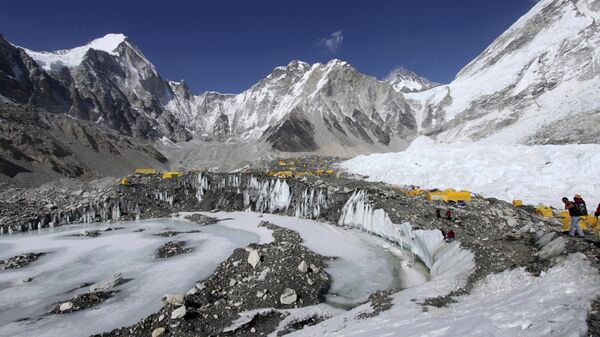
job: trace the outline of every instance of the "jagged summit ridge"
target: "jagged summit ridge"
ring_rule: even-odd
[[[49,71],[54,69],[58,69],[62,67],[71,67],[78,66],[83,61],[86,54],[90,49],[107,52],[112,55],[118,55],[115,51],[122,43],[126,42],[127,38],[124,34],[108,34],[100,38],[94,40],[83,46],[68,49],[46,52],[48,51],[34,51],[24,48],[23,48],[44,70]]]

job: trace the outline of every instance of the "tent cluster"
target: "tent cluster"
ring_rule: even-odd
[[[164,179],[170,179],[183,176],[186,174],[184,172],[176,171],[167,171],[162,173],[157,170],[153,168],[136,168],[134,172],[136,176],[160,176]],[[123,186],[127,186],[131,185],[131,181],[130,177],[124,177],[119,180],[119,184]]]

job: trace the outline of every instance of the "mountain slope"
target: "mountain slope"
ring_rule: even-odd
[[[561,143],[565,138],[572,142],[585,142],[591,137],[578,137],[579,131],[574,129],[558,138],[553,138],[552,134],[569,127],[571,119],[592,118],[600,112],[600,104],[597,99],[600,88],[600,37],[599,21],[600,15],[600,2],[596,0],[545,0],[537,3],[531,11],[522,17],[497,39],[480,55],[462,70],[453,82],[421,93],[407,94],[407,99],[415,111],[420,133],[436,137],[440,142],[469,141],[484,139],[495,142],[522,143]],[[597,135],[600,131],[596,125],[591,133]]]
[[[167,159],[151,146],[133,138],[121,135],[113,130],[102,128],[89,122],[78,120],[68,116],[50,113],[29,107],[11,104],[0,103],[0,179],[13,178],[22,184],[35,184],[56,178],[69,177],[91,178],[107,176],[121,176],[129,174],[137,167],[145,167],[166,168]]]

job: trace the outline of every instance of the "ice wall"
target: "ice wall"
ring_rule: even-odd
[[[329,207],[327,190],[308,187],[298,188],[292,188],[285,179],[260,177],[238,173],[225,175],[221,174],[198,173],[196,180],[196,197],[201,203],[208,193],[213,193],[217,198],[224,193],[234,193],[241,196],[244,210],[266,213],[283,213],[301,218],[317,219],[321,214],[322,210]]]
[[[361,229],[389,240],[412,252],[430,269],[430,277],[433,278],[452,267],[462,272],[468,272],[474,268],[474,258],[471,252],[461,249],[459,243],[445,244],[442,233],[438,230],[414,230],[408,222],[398,225],[393,223],[387,213],[382,209],[375,209],[370,205],[367,192],[363,190],[355,190],[342,209],[342,213],[338,221],[338,225]],[[460,266],[448,266],[449,259],[452,263],[460,262]]]
[[[312,188],[304,189],[304,190],[301,196],[295,206],[294,211],[294,216],[300,218],[306,218],[315,219],[319,217],[321,213],[321,208],[327,208],[328,206],[326,195],[321,189],[316,190]]]

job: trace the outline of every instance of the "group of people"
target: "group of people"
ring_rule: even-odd
[[[586,204],[581,195],[575,195],[573,201],[570,201],[567,197],[563,197],[562,200],[565,205],[565,209],[568,210],[571,220],[569,235],[573,237],[576,231],[579,237],[583,237],[585,236],[579,224],[581,216],[587,216],[588,214]],[[600,215],[600,202],[594,215],[597,219]]]

